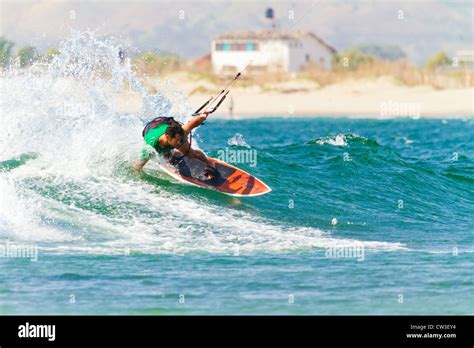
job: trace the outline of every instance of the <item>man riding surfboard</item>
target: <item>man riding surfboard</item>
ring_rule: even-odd
[[[140,159],[134,166],[135,170],[140,171],[153,155],[156,152],[169,161],[172,157],[172,150],[175,149],[184,156],[202,161],[207,165],[207,169],[204,174],[208,179],[212,179],[216,174],[216,168],[214,163],[209,160],[203,152],[192,148],[188,140],[188,136],[192,130],[200,125],[205,121],[209,114],[207,112],[195,117],[185,124],[182,125],[171,117],[159,117],[154,119],[146,125],[142,133],[146,144],[143,149]]]
[[[158,117],[149,122],[145,127],[142,134],[146,143],[139,162],[134,165],[135,170],[140,171],[153,155],[155,150],[172,164],[176,164],[183,160],[185,156],[192,159],[196,159],[202,162],[207,166],[203,174],[209,180],[217,177],[219,173],[214,163],[208,159],[202,151],[196,150],[191,148],[191,144],[187,140],[193,129],[199,126],[206,120],[209,115],[216,111],[226,98],[230,91],[230,87],[235,84],[243,71],[253,62],[251,60],[240,73],[239,71],[230,82],[219,93],[208,100],[202,105],[192,114],[193,118],[184,125],[182,125],[171,117]],[[182,154],[181,158],[174,157],[175,152],[171,153],[173,149]]]

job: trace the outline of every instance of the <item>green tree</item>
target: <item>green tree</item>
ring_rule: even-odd
[[[44,60],[48,61],[46,62],[51,62],[54,57],[55,56],[61,53],[60,52],[57,48],[48,48],[46,52],[43,57],[44,57]]]
[[[406,58],[406,54],[399,46],[391,45],[382,45],[384,46],[376,45],[360,45],[356,47],[356,48],[365,54],[370,54],[384,60],[388,60],[393,61]]]
[[[0,67],[4,67],[8,66],[11,56],[14,43],[5,39],[4,37],[0,37]]]
[[[32,64],[39,56],[38,52],[36,48],[32,46],[26,46],[18,51],[17,57],[19,58],[21,67],[26,67]]]
[[[159,55],[153,52],[146,52],[142,54],[141,59],[147,64],[153,64],[159,61]]]
[[[364,64],[368,64],[374,62],[375,58],[372,54],[368,54],[364,53],[358,49],[354,48],[351,48],[344,52],[338,52],[333,58],[333,66],[335,70],[347,69],[352,70],[356,70],[360,65]]]
[[[426,64],[426,68],[430,70],[435,70],[436,68],[450,64],[450,60],[446,53],[442,51],[440,51],[428,59]]]

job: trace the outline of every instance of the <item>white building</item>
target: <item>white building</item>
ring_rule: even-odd
[[[474,68],[474,50],[459,50],[461,51],[457,51],[455,57],[457,58],[459,65],[461,65],[467,68]]]
[[[259,31],[236,32],[219,35],[212,40],[211,52],[213,69],[215,73],[232,73],[242,70],[251,60],[250,70],[297,72],[305,68],[308,63],[315,64],[324,69],[330,69],[332,57],[337,51],[311,32],[277,32],[269,30],[261,30]]]

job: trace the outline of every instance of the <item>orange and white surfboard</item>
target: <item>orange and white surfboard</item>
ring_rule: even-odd
[[[195,159],[184,157],[179,164],[174,166],[166,164],[161,164],[160,168],[173,177],[181,182],[213,190],[221,192],[228,195],[239,197],[248,197],[262,195],[271,192],[271,188],[257,178],[246,172],[236,167],[214,158],[208,158],[215,164],[218,171],[218,175],[211,179],[207,179],[204,175],[204,171],[206,166],[203,162]]]

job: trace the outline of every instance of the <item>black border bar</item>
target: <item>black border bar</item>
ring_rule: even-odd
[[[342,345],[346,346],[363,345],[383,345],[436,346],[440,345],[454,347],[461,346],[472,347],[474,342],[474,321],[472,316],[0,316],[0,348],[19,346],[100,345],[127,345],[138,346],[147,344],[186,345],[214,345],[225,346],[234,344],[257,345],[273,345],[277,344],[292,345]],[[19,338],[19,327],[27,323],[31,325],[55,325],[55,341],[48,341],[47,337],[37,338]],[[408,338],[406,334],[428,334],[428,337]],[[451,337],[434,338],[432,334],[446,334]]]

